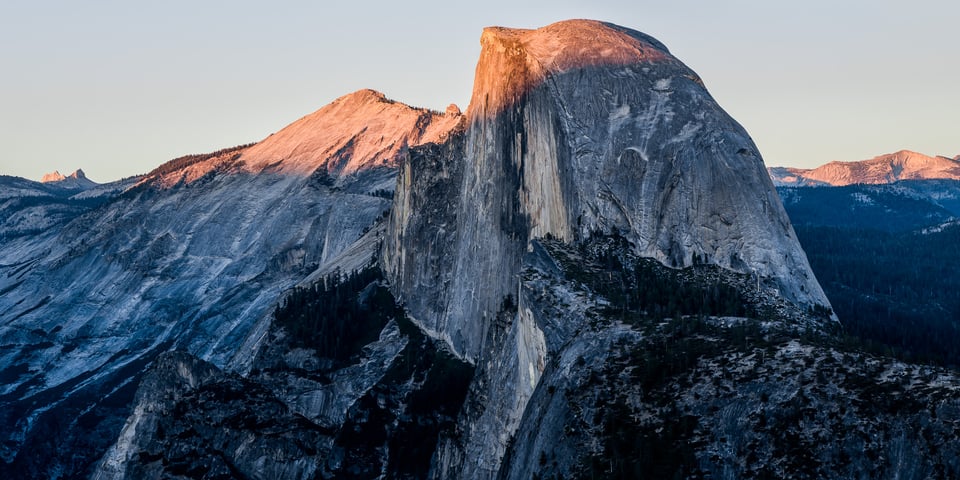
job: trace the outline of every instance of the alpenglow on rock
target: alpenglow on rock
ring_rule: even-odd
[[[640,32],[597,21],[571,20],[532,30],[485,28],[466,128],[441,147],[413,151],[401,173],[382,261],[395,291],[424,329],[447,339],[460,355],[476,360],[482,353],[484,334],[506,295],[516,293],[520,262],[529,240],[548,235],[568,241],[583,239],[596,231],[621,234],[634,244],[638,253],[676,268],[704,262],[756,276],[773,293],[801,306],[829,305],[807,262],[754,144],[745,130],[717,105],[697,75],[673,56],[662,43]]]

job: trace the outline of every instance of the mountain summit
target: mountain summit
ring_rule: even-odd
[[[849,162],[834,161],[813,169],[802,169],[786,167],[771,167],[768,171],[776,186],[814,186],[819,185],[840,186],[856,184],[884,184],[904,180],[947,179],[960,180],[960,155],[952,159],[944,156],[933,157],[907,150],[902,150],[897,152],[878,156],[868,160]]]
[[[41,179],[41,183],[45,183],[58,182],[64,180],[66,177],[56,170],[52,172],[44,174]]]
[[[408,148],[425,143],[442,141],[447,133],[461,120],[460,110],[453,106],[443,113],[409,106],[389,99],[382,93],[367,88],[341,97],[319,110],[300,119],[248,149],[243,155],[248,169],[259,171],[267,168],[288,173],[310,173],[323,166],[333,176],[353,174],[362,169],[381,167],[396,168],[399,153]]]

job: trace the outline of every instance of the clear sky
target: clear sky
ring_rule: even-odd
[[[467,108],[482,27],[492,25],[531,28],[570,18],[591,18],[611,22],[652,34],[702,77],[713,96],[755,139],[767,164],[810,167],[834,160],[859,160],[902,149],[952,157],[960,152],[960,1],[871,1],[813,0],[790,2],[751,0],[717,1],[492,0],[468,2],[439,1],[277,1],[2,0],[0,14],[0,173],[38,179],[44,172],[83,169],[92,180],[103,182],[145,172],[173,157],[257,141],[341,95],[369,87],[405,103],[442,110],[451,102]]]

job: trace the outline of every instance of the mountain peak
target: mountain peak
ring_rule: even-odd
[[[47,173],[43,175],[41,179],[41,183],[45,183],[58,182],[63,181],[66,177],[57,170],[52,171],[54,172]]]
[[[568,20],[555,23],[535,30],[510,28],[494,26],[485,28],[481,36],[481,55],[477,66],[473,94],[468,111],[469,117],[494,115],[516,102],[526,93],[541,83],[550,75],[581,68],[631,65],[639,63],[669,61],[674,59],[664,45],[646,34],[622,27],[593,20]]]
[[[384,93],[371,89],[361,89],[354,92],[342,96],[333,101],[333,103],[350,103],[355,104],[386,103],[394,103],[394,101],[387,99]]]
[[[383,93],[369,89],[362,89],[338,98],[320,109],[301,118],[247,150],[243,154],[247,167],[255,171],[269,168],[288,173],[309,174],[319,168],[325,168],[333,175],[347,175],[364,169],[395,166],[400,152],[409,147],[442,140],[460,121],[461,115],[457,107],[449,108],[445,113],[410,106],[387,98]]]

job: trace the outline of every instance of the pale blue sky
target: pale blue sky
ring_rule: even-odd
[[[259,140],[341,95],[363,88],[374,88],[399,101],[442,110],[451,102],[467,108],[482,26],[538,27],[567,18],[592,18],[620,24],[654,35],[703,78],[712,95],[751,133],[768,165],[814,166],[833,160],[858,160],[902,149],[952,156],[960,154],[960,7],[956,1],[842,1],[809,0],[805,2],[735,1],[487,1],[327,2],[311,1],[103,1],[2,0],[0,10],[0,173],[38,179],[46,171],[84,169],[93,180],[103,182],[147,171],[171,158]]]

